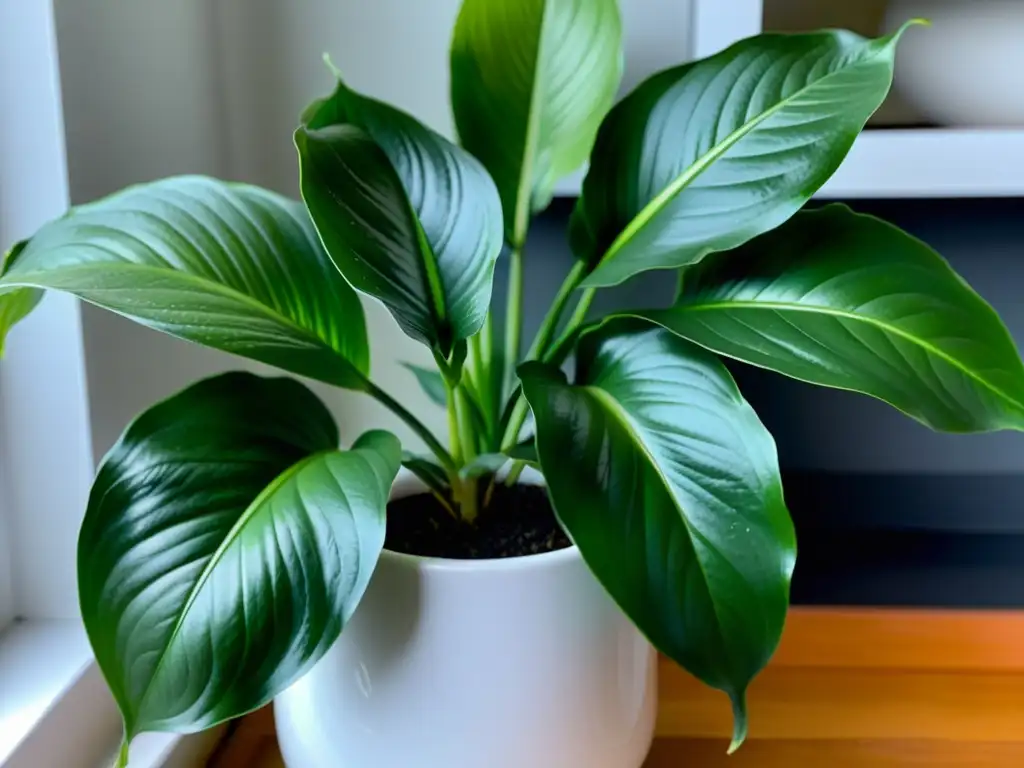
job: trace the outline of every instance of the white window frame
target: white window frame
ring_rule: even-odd
[[[81,324],[77,302],[65,296],[49,296],[9,339],[6,357],[0,365],[0,460],[3,464],[3,510],[7,543],[8,613],[23,619],[76,619],[74,539],[93,469],[90,442]],[[50,4],[1,0],[0,5],[0,163],[0,246],[5,249],[68,208],[68,195],[58,71]]]
[[[0,716],[0,768],[35,768],[60,765],[72,768],[110,766],[120,738],[120,716],[93,659],[79,615],[76,581],[76,540],[94,470],[81,317],[77,301],[66,295],[49,295],[10,337],[0,369]],[[0,249],[4,250],[68,208],[69,196],[57,46],[51,0],[0,0]],[[209,754],[222,732],[216,730],[193,738],[159,733],[138,738],[132,748],[132,768],[192,768]]]

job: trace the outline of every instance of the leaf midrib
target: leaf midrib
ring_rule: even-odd
[[[206,564],[189,593],[185,603],[180,611],[174,627],[163,648],[134,713],[136,717],[144,710],[147,700],[167,658],[168,653],[178,637],[191,610],[198,596],[227,551],[235,542],[241,533],[260,510],[265,500],[306,467],[330,454],[335,453],[337,449],[326,449],[313,454],[295,463],[283,471],[268,484],[247,507],[225,536]],[[129,727],[126,721],[126,739],[131,740],[135,735],[134,730],[135,722]]]
[[[539,75],[544,52],[545,26],[547,22],[549,0],[542,0],[540,18],[537,30],[537,54],[534,61],[522,160],[521,160],[513,224],[513,248],[522,248],[529,224],[529,213],[531,205],[533,186],[533,171],[539,139],[540,116],[537,108]]]
[[[844,310],[818,305],[803,305],[784,302],[759,302],[747,301],[712,302],[696,304],[688,304],[675,308],[679,311],[686,312],[721,311],[726,312],[737,309],[757,311],[797,312],[827,315],[870,325],[914,344],[930,354],[942,360],[1023,413],[1024,403],[1015,399],[1009,394],[967,367],[956,358],[923,339],[882,320]]]
[[[209,292],[240,303],[254,310],[259,314],[276,323],[315,343],[316,345],[333,353],[362,378],[362,373],[354,363],[347,358],[337,349],[315,333],[256,299],[229,286],[187,272],[124,261],[75,265],[65,270],[65,274],[79,272],[87,274],[91,272],[112,269],[149,273],[160,277],[172,279],[197,286]],[[45,283],[32,280],[33,275],[43,275],[38,272],[31,272],[12,280],[10,275],[0,280],[0,288],[5,286],[67,291],[73,293],[77,291],[64,288],[53,288]],[[78,289],[95,291],[131,289],[98,288]]]
[[[633,422],[632,418],[618,400],[605,390],[595,386],[582,386],[581,388],[596,399],[623,427],[634,444],[643,455],[650,467],[661,482],[666,492],[678,510],[693,551],[694,558],[697,563],[707,590],[714,613],[717,628],[724,648],[728,647],[725,641],[723,624],[715,595],[711,587],[711,582],[704,564],[698,553],[695,532],[684,510],[684,506],[677,497],[671,483],[662,470],[659,463],[640,435],[640,431]]]
[[[703,155],[667,186],[640,211],[612,243],[600,260],[599,265],[611,259],[679,194],[737,143],[752,132],[762,123],[811,90],[820,86],[833,77],[874,60],[880,51],[885,51],[886,47],[879,47],[872,55],[859,59],[854,63],[833,71],[801,88],[735,130],[721,142]]]

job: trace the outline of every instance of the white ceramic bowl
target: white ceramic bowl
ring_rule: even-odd
[[[910,29],[900,43],[896,59],[895,84],[901,97],[929,121],[948,126],[981,127],[1024,127],[1024,0],[889,0],[884,29],[889,33],[911,18],[923,18],[931,20],[932,27]]]

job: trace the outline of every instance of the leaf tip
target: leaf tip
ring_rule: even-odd
[[[727,755],[732,755],[742,746],[746,739],[748,734],[748,720],[746,698],[746,690],[741,690],[737,692],[730,692],[729,694],[732,705],[734,724],[732,740],[727,751]]]
[[[915,17],[904,22],[895,32],[891,34],[889,38],[891,42],[896,42],[911,28],[916,26],[931,27],[932,23],[930,19],[919,17]]]
[[[342,80],[342,75],[341,71],[334,63],[331,56],[327,51],[322,54],[322,59],[324,64],[334,77],[336,77],[339,81]]]

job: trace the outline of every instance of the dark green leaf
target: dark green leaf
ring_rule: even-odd
[[[402,111],[351,91],[340,80],[334,95],[310,105],[294,138],[300,156],[302,194],[328,252],[353,287],[383,301],[407,334],[448,356],[457,342],[479,331],[490,304],[494,266],[502,245],[501,206],[495,185],[479,161]]]
[[[337,451],[337,429],[323,404],[299,382],[234,373],[203,381],[143,413],[104,460],[93,488],[79,541],[78,576],[82,613],[96,657],[123,714],[127,742],[144,730],[195,732],[261,706],[305,672],[329,648],[351,616],[368,583],[384,541],[386,501],[401,458],[397,438],[383,432],[367,432],[349,451]]]
[[[883,101],[891,85],[896,42],[902,33],[872,41],[843,30],[796,35],[766,34],[743,40],[713,57],[659,73],[647,80],[614,108],[601,127],[570,228],[574,251],[596,269],[584,283],[593,286],[615,285],[644,270],[690,266],[712,252],[730,249],[783,223],[799,209],[837,170],[865,122]]]
[[[511,460],[509,456],[502,453],[490,453],[479,455],[467,463],[460,471],[460,476],[464,479],[472,479],[496,473]]]
[[[809,382],[860,392],[882,399],[932,428],[958,433],[1024,427],[1024,368],[1012,338],[994,310],[928,246],[880,219],[856,214],[841,204],[799,214],[784,226],[732,252],[715,257],[688,274],[683,293],[674,309],[644,314],[677,333],[717,352]]]
[[[42,228],[7,265],[0,286],[23,286],[66,291],[160,331],[343,387],[361,388],[370,363],[364,318],[359,299],[324,253],[303,205],[258,188],[191,176],[171,178],[131,188],[76,210]]]
[[[405,451],[402,456],[402,465],[412,473],[432,490],[439,494],[444,495],[448,494],[449,480],[445,470],[429,457],[424,457]]]
[[[538,466],[539,462],[535,442],[535,438],[531,438],[518,444],[508,451],[508,456],[512,459],[518,461],[523,461],[534,466]]]
[[[497,184],[503,206],[508,241],[521,245],[531,213],[544,208],[550,201],[555,181],[579,168],[588,157],[599,123],[612,104],[622,70],[622,30],[616,0],[464,0],[454,33],[451,56],[451,101],[462,144],[481,160]]]
[[[628,616],[659,649],[709,685],[726,691],[733,701],[736,720],[734,748],[746,734],[745,690],[777,647],[786,615],[790,577],[795,559],[794,531],[784,503],[775,444],[720,362],[709,353],[657,327],[617,324],[583,336],[579,352],[577,384],[568,385],[561,370],[532,362],[519,368],[524,390],[536,418],[538,452],[556,514],[596,576]]]
[[[447,407],[447,392],[444,380],[440,372],[435,369],[429,369],[409,363],[402,363],[415,377],[420,387],[432,402],[442,407]]]

